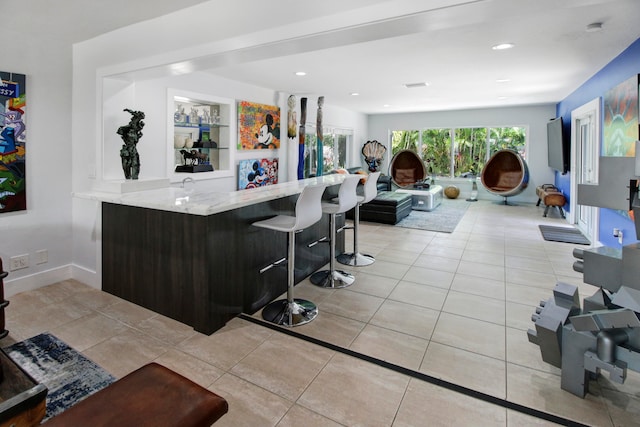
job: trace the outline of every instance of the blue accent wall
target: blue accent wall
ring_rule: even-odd
[[[571,127],[571,111],[598,97],[603,97],[605,92],[631,77],[640,73],[640,39],[638,39],[619,55],[575,91],[556,106],[557,117],[562,117],[564,122],[564,136],[570,139]],[[617,239],[612,236],[612,228],[620,228],[623,232],[625,245],[635,241],[636,231],[633,222],[627,217],[616,211],[602,208],[600,212],[600,234],[599,239],[604,245],[612,247],[621,247]],[[563,175],[556,171],[555,185],[567,195],[567,204],[572,196],[570,192],[570,173]]]

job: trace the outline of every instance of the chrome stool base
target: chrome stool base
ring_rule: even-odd
[[[311,283],[317,286],[325,288],[334,289],[344,288],[349,286],[354,283],[355,277],[347,272],[339,270],[333,270],[333,275],[331,270],[323,270],[313,273],[310,277]]]
[[[305,324],[310,322],[317,317],[318,313],[317,306],[312,302],[307,300],[295,298],[291,304],[288,300],[284,299],[274,301],[265,306],[262,311],[262,317],[267,321],[283,326],[291,327]]]
[[[373,256],[359,253],[343,253],[338,256],[337,259],[338,262],[344,265],[355,266],[357,267],[362,266],[367,266],[372,264],[375,262],[375,258]]]

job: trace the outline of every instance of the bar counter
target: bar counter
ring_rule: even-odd
[[[306,185],[328,184],[325,197],[333,197],[344,177],[340,175],[328,175],[253,189],[225,193],[218,192],[191,191],[172,187],[125,194],[89,193],[76,196],[101,201],[102,208],[102,287],[105,291],[194,327],[199,332],[211,334],[240,313],[252,314],[287,290],[286,263],[259,273],[268,265],[287,256],[287,234],[252,226],[253,222],[283,213],[293,214],[297,196]],[[329,237],[329,217],[324,214],[322,220],[296,236],[296,263],[295,278],[298,283],[329,262],[329,244],[315,242]],[[338,233],[336,245],[336,254],[344,252],[344,233]],[[344,225],[343,217],[338,220],[337,227]]]

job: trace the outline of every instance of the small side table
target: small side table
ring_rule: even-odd
[[[25,372],[0,348],[0,357],[1,365],[4,377],[0,383],[0,427],[11,426],[19,427],[26,426],[38,426],[45,415],[46,411],[46,401],[47,389],[45,385],[37,383],[32,377]]]
[[[395,191],[398,193],[404,193],[412,195],[412,210],[431,211],[441,204],[443,197],[443,188],[439,185],[432,185],[427,189],[399,189]]]

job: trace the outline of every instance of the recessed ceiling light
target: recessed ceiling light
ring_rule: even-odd
[[[503,43],[501,44],[500,44],[492,46],[492,49],[495,50],[503,50],[513,48],[515,45],[511,43]]]
[[[357,92],[353,92],[349,94],[352,96],[357,96],[361,95]]]
[[[295,75],[300,76],[305,76],[307,73],[303,71],[297,71],[299,72],[295,72]]]
[[[585,29],[586,32],[597,32],[602,30],[602,23],[598,22],[593,23],[589,24],[588,24]]]
[[[505,100],[509,98],[506,96],[498,96],[498,98],[496,99],[501,100]]]
[[[382,106],[386,108],[392,106],[389,104],[385,104]]]
[[[496,83],[506,83],[511,81],[512,80],[508,79],[504,78],[506,79],[498,79],[497,78]]]

